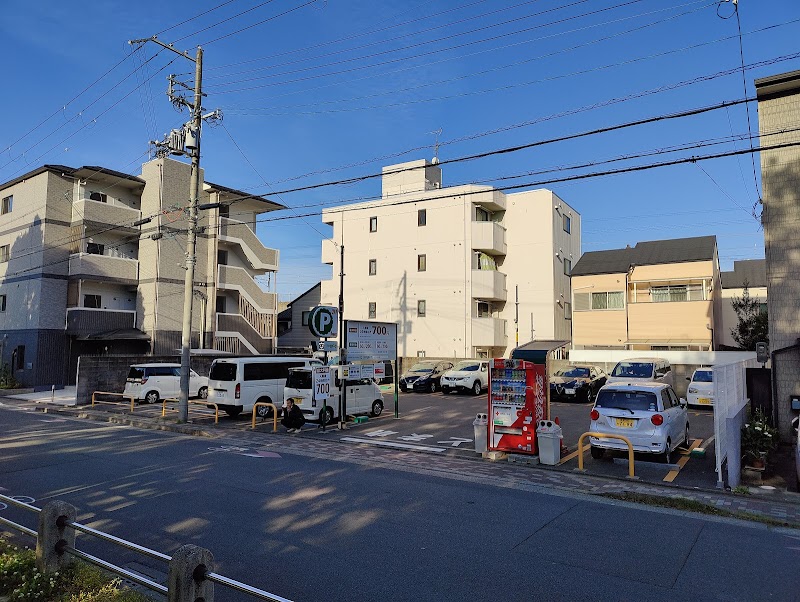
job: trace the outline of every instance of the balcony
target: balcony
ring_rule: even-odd
[[[127,310],[109,310],[78,307],[79,308],[66,308],[66,335],[85,336],[110,331],[135,328],[136,312]]]
[[[255,233],[248,224],[227,218],[220,218],[220,231],[219,240],[225,242],[239,246],[253,269],[264,271],[278,271],[279,251],[265,247]]]
[[[119,282],[134,284],[138,282],[138,261],[134,259],[87,253],[77,253],[69,256],[69,277],[93,280],[113,280]]]
[[[506,275],[496,270],[472,270],[472,298],[489,301],[507,301]]]
[[[332,239],[325,239],[320,243],[322,244],[321,251],[321,260],[323,264],[334,265],[334,262],[338,260],[339,253],[340,253],[338,245],[334,244]]]
[[[246,270],[239,267],[223,265],[218,265],[217,288],[225,290],[233,290],[248,298],[251,304],[257,308],[260,312],[277,312],[277,294],[263,291]]]
[[[475,347],[504,347],[507,345],[506,324],[506,320],[490,317],[472,318],[472,345]]]
[[[477,250],[492,255],[505,255],[507,251],[507,247],[505,239],[505,228],[496,222],[480,222],[476,221],[472,223],[472,246],[473,250]]]
[[[217,348],[217,339],[221,340],[228,339],[239,339],[239,345],[244,345],[250,353],[257,354],[274,353],[275,341],[275,336],[264,336],[255,330],[245,317],[239,314],[227,314],[217,313],[216,317],[215,348]],[[274,333],[274,320],[266,328]]]
[[[107,202],[94,201],[89,199],[80,199],[73,203],[72,218],[72,223],[83,222],[91,222],[100,224],[115,225],[120,227],[129,226],[133,228],[132,224],[141,218],[141,211],[137,210],[112,199]]]

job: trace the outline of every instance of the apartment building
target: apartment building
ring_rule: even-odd
[[[191,166],[168,158],[147,162],[138,176],[95,166],[73,167],[47,164],[0,186],[0,361],[9,367],[17,381],[27,386],[72,383],[80,354],[148,353],[173,355],[181,346],[187,224],[186,212]],[[254,279],[278,271],[278,251],[264,247],[254,232],[257,215],[283,207],[276,203],[204,180],[199,203],[223,204],[200,212],[191,346],[240,353],[266,353],[275,349],[277,294],[265,292]]]
[[[763,311],[767,312],[767,290],[766,261],[763,259],[734,261],[734,269],[730,271],[724,271],[720,273],[721,281],[721,318],[720,343],[723,349],[728,348],[739,349],[731,334],[731,330],[738,325],[738,316],[732,306],[732,301],[736,298],[741,298],[746,286],[751,299],[758,300]]]
[[[755,85],[758,101],[759,131],[762,146],[783,146],[760,152],[763,208],[762,217],[765,246],[769,335],[772,366],[774,418],[783,438],[791,434],[791,420],[798,414],[796,407],[792,410],[792,397],[800,396],[800,238],[797,233],[797,226],[800,219],[800,133],[797,128],[800,111],[800,70],[757,79]]]
[[[572,270],[573,348],[580,349],[701,350],[714,350],[721,338],[719,328],[721,311],[720,280],[716,236],[641,242],[632,247],[584,253]]]
[[[333,227],[333,237],[322,242],[322,260],[333,267],[333,279],[321,282],[322,303],[338,305],[341,244],[344,248],[344,318],[394,322],[398,324],[398,353],[403,356],[452,357],[506,357],[516,344],[516,325],[520,341],[570,338],[570,269],[580,256],[581,224],[579,213],[548,189],[532,190],[508,195],[489,186],[465,185],[443,188],[441,167],[434,162],[422,160],[383,167],[381,199],[324,210],[323,222]]]

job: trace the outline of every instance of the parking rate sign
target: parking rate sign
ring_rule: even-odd
[[[331,306],[317,306],[309,313],[308,325],[312,334],[320,338],[335,337],[338,335],[338,309]]]
[[[314,399],[320,401],[330,399],[331,381],[331,371],[329,366],[322,366],[320,367],[314,367],[312,374],[312,382]]]

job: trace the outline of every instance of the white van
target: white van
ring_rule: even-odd
[[[146,403],[156,403],[163,398],[177,398],[180,393],[180,364],[174,363],[150,363],[144,364],[132,365],[129,370],[124,389],[124,395],[133,397]],[[194,371],[190,369],[189,396],[204,399],[208,396],[208,379],[199,375]]]
[[[305,415],[324,424],[332,423],[338,413],[339,405],[339,399],[342,393],[342,383],[339,377],[339,366],[331,366],[333,385],[329,397],[323,406],[322,401],[312,400],[312,371],[308,368],[290,369],[284,390],[284,399],[292,398]],[[384,400],[379,385],[372,379],[366,378],[357,380],[348,380],[344,383],[346,388],[346,402],[345,415],[369,414],[373,416],[379,416],[384,408]]]
[[[232,418],[243,412],[251,412],[256,402],[269,402],[280,408],[283,404],[285,382],[291,368],[306,368],[323,365],[321,361],[313,358],[294,356],[252,356],[246,357],[222,358],[214,360],[210,369],[208,387],[208,401],[216,404]],[[257,408],[258,416],[265,417],[271,414],[271,408],[263,406]]]
[[[618,362],[609,376],[606,384],[615,383],[632,383],[645,381],[666,383],[673,387],[673,374],[669,361],[657,358],[633,358],[624,360]]]

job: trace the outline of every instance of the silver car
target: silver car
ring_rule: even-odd
[[[600,389],[591,412],[590,431],[604,434],[625,436],[631,443],[634,451],[661,455],[670,464],[673,451],[680,446],[689,447],[689,424],[686,402],[678,399],[672,388],[665,383],[641,382],[637,383],[619,383],[609,384]],[[627,445],[623,440],[609,438],[589,437],[592,457],[598,459],[603,457],[605,450],[627,451]]]

